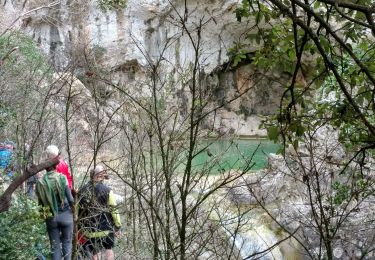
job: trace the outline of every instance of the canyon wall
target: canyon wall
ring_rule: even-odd
[[[215,104],[226,98],[231,98],[239,94],[240,98],[218,110],[214,119],[208,119],[206,124],[213,124],[217,131],[223,133],[233,133],[245,136],[264,136],[266,131],[258,129],[262,116],[275,113],[282,90],[281,85],[270,79],[259,77],[260,73],[248,62],[234,68],[229,68],[230,61],[227,53],[234,43],[241,40],[253,21],[237,22],[234,12],[240,1],[234,0],[187,1],[186,7],[184,1],[146,0],[129,0],[125,8],[107,10],[103,10],[96,1],[66,0],[57,1],[39,0],[1,0],[0,5],[0,31],[10,28],[18,28],[30,35],[49,58],[56,70],[64,70],[72,66],[76,66],[75,74],[85,74],[85,57],[96,52],[96,62],[108,68],[114,73],[117,80],[130,85],[144,76],[142,68],[148,66],[153,59],[162,56],[170,65],[163,68],[164,74],[175,74],[178,70],[182,71],[190,66],[195,53],[191,38],[181,30],[180,17],[187,29],[191,31],[194,38],[196,34],[196,28],[201,25],[200,38],[200,55],[199,59],[202,72],[207,78],[215,91]],[[186,93],[181,92],[176,96],[182,104],[187,98]],[[248,46],[249,54],[260,46]],[[272,76],[283,77],[278,74]]]

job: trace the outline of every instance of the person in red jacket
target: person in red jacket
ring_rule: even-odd
[[[60,161],[58,165],[56,166],[55,171],[65,176],[66,176],[69,188],[72,189],[72,187],[73,181],[72,176],[69,170],[68,164],[64,161],[62,157],[59,157]],[[46,149],[46,151],[48,159],[51,159],[61,155],[58,147],[55,145],[49,145]]]

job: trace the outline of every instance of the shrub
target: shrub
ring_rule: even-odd
[[[13,201],[12,207],[6,212],[0,214],[0,259],[14,260],[23,259],[35,259],[39,253],[46,255],[48,254],[48,239],[44,221],[40,216],[40,208],[35,201],[32,200],[25,195],[21,194],[17,194]]]

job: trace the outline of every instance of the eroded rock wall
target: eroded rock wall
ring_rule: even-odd
[[[189,68],[195,55],[194,46],[198,34],[196,28],[201,23],[200,40],[200,55],[199,60],[202,71],[214,79],[217,91],[217,104],[224,97],[232,97],[237,94],[242,95],[237,100],[219,110],[215,116],[215,122],[211,122],[218,131],[234,133],[241,135],[265,135],[264,131],[259,129],[260,116],[274,113],[278,107],[277,100],[281,93],[280,86],[266,80],[258,81],[259,77],[254,76],[255,69],[249,64],[230,71],[221,71],[216,69],[228,61],[227,52],[234,42],[238,41],[248,27],[237,23],[234,12],[239,0],[187,1],[186,7],[184,1],[148,0],[129,0],[125,9],[102,11],[96,1],[72,0],[51,1],[45,0],[2,0],[0,7],[0,25],[2,32],[6,27],[18,28],[31,35],[40,48],[47,54],[57,70],[62,70],[71,66],[84,67],[86,56],[93,52],[102,54],[95,60],[102,65],[112,69],[117,80],[127,84],[142,76],[141,68],[149,65],[150,61],[162,55],[170,64],[163,69],[166,74]],[[185,26],[192,34],[183,33],[180,26]],[[249,46],[249,52],[254,50],[259,46]],[[179,101],[184,103],[186,98]]]

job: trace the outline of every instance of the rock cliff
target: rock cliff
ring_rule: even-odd
[[[187,22],[182,25],[196,34],[195,30],[200,26],[200,64],[203,74],[210,78],[216,92],[214,102],[219,102],[225,97],[230,98],[240,94],[240,98],[219,110],[213,123],[217,131],[224,133],[228,132],[249,136],[263,136],[265,132],[259,129],[260,116],[274,113],[278,106],[277,101],[282,92],[281,84],[260,77],[258,72],[249,64],[228,70],[228,49],[241,38],[246,29],[237,22],[234,13],[238,0],[232,0],[189,1],[185,7],[184,1],[148,0],[129,0],[125,8],[107,10],[103,10],[96,1],[66,0],[54,1],[42,0],[20,1],[1,0],[0,16],[1,32],[10,27],[18,28],[30,35],[47,56],[58,71],[74,66],[83,70],[85,65],[83,61],[88,53],[97,53],[96,61],[112,71],[126,83],[133,82],[142,76],[142,67],[149,65],[151,59],[162,55],[170,64],[163,69],[166,74],[189,68],[194,54],[194,47],[188,35],[181,32],[181,24],[175,24],[182,18]],[[259,46],[249,46],[249,52],[253,51]],[[184,95],[180,95],[180,104],[185,99]]]

